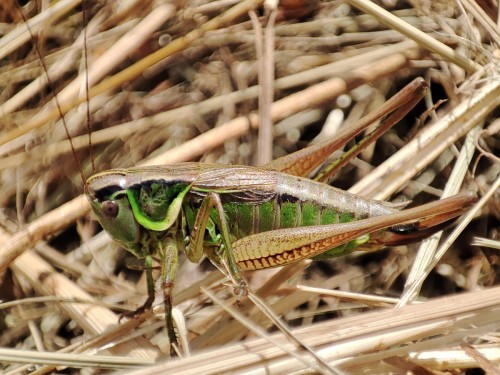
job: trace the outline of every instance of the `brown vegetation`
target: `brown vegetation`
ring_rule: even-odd
[[[5,373],[34,370],[16,363],[45,364],[38,372],[55,371],[56,366],[118,368],[141,366],[168,359],[168,344],[161,313],[148,312],[118,326],[119,315],[123,308],[134,310],[146,297],[142,268],[129,266],[136,260],[109,240],[89,214],[81,177],[92,174],[87,135],[87,107],[91,116],[93,153],[97,170],[153,163],[193,161],[256,165],[256,155],[267,146],[275,158],[303,147],[314,138],[329,137],[339,124],[347,126],[377,106],[418,75],[430,81],[430,95],[402,122],[356,159],[334,184],[359,194],[380,199],[412,200],[415,205],[442,197],[446,183],[486,196],[458,237],[435,265],[416,245],[369,253],[357,253],[323,262],[302,261],[285,268],[248,273],[251,289],[289,325],[308,350],[274,332],[271,343],[242,325],[220,305],[230,306],[260,331],[277,332],[255,304],[246,299],[236,306],[232,288],[206,260],[199,265],[182,262],[176,280],[174,302],[187,324],[179,334],[190,343],[193,356],[157,369],[185,373],[265,372],[288,373],[310,367],[323,372],[330,371],[310,353],[314,352],[331,366],[349,373],[466,373],[467,369],[479,367],[490,373],[499,372],[498,325],[500,294],[498,287],[499,151],[497,108],[500,97],[498,55],[497,3],[466,1],[459,5],[453,2],[378,3],[393,16],[388,18],[367,1],[284,1],[277,10],[264,9],[261,1],[197,0],[164,4],[152,1],[61,1],[45,9],[44,2],[28,1],[21,10],[8,0],[0,9],[0,113],[1,187],[0,272],[0,362]],[[63,112],[76,152],[71,151],[59,113]],[[274,127],[257,142],[259,120]],[[261,86],[266,94],[259,104],[258,70],[263,70]],[[419,301],[394,310],[401,298]],[[52,99],[55,90],[59,98],[59,110]],[[437,243],[424,252],[434,254]]]

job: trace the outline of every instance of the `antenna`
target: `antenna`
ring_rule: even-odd
[[[88,62],[87,39],[87,4],[85,0],[82,0],[82,8],[83,32],[83,37],[84,69],[86,73],[84,79],[85,84],[86,106],[87,127],[88,133],[88,141],[90,160],[91,158],[92,173],[96,173],[95,162],[93,150],[92,145],[92,126],[90,114],[90,103],[89,90],[88,67]]]
[[[85,189],[86,181],[79,159],[77,158],[75,148],[62,110],[60,105],[54,85],[50,77],[46,63],[37,43],[37,39],[30,26],[28,20],[24,14],[20,5],[16,2],[16,8],[23,20],[32,41],[33,41],[33,45],[46,76],[48,86],[54,97],[54,101],[64,127],[67,139],[68,139],[74,158]],[[87,105],[87,120],[88,128],[90,129],[89,105]],[[85,43],[85,69],[87,69],[87,65],[86,40]],[[87,100],[88,98],[88,79],[86,79],[86,86]],[[92,167],[94,167],[93,153],[92,155]],[[91,144],[90,137],[90,132],[89,135],[89,144]]]

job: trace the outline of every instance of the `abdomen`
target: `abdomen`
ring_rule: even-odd
[[[246,203],[239,201],[231,202],[228,197],[224,197],[224,209],[230,230],[234,240],[253,234],[277,229],[295,227],[341,223],[390,213],[395,210],[383,202],[366,199],[360,197],[332,187],[326,184],[315,182],[309,179],[290,176],[285,174],[277,173],[278,177],[276,187],[276,193],[271,199],[258,203]]]

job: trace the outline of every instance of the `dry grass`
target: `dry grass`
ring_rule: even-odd
[[[185,1],[172,6],[139,0],[87,2],[86,37],[82,33],[81,2],[62,0],[56,13],[31,0],[23,8],[51,77],[49,85],[22,17],[10,1],[1,9],[0,70],[1,95],[0,180],[2,195],[0,258],[1,283],[0,360],[4,373],[72,371],[87,367],[121,369],[157,363],[156,371],[182,373],[285,373],[310,371],[338,373],[379,373],[460,374],[479,367],[489,373],[499,373],[498,325],[500,294],[498,288],[499,148],[497,110],[500,94],[497,61],[500,36],[496,22],[497,10],[485,3],[419,2],[414,5],[383,3],[388,15],[364,2],[351,2],[376,16],[368,15],[344,2],[285,1],[274,16],[274,103],[270,59],[258,60],[256,50],[269,57],[268,35],[257,42],[254,29],[258,21],[265,27],[270,18],[258,1]],[[150,312],[118,325],[119,312],[139,306],[145,298],[145,280],[142,271],[128,266],[134,259],[105,236],[88,212],[80,174],[52,97],[55,88],[85,177],[92,173],[87,140],[85,76],[89,79],[94,152],[97,169],[186,161],[255,164],[257,152],[258,68],[267,76],[260,116],[273,125],[274,140],[265,135],[258,145],[273,143],[274,158],[295,151],[317,136],[328,137],[341,112],[349,124],[379,105],[414,77],[423,76],[431,82],[431,94],[401,123],[355,160],[334,184],[362,195],[384,199],[412,199],[415,205],[461,190],[475,190],[483,199],[455,242],[436,251],[438,238],[419,251],[418,245],[350,255],[322,262],[302,261],[284,268],[246,274],[255,293],[290,326],[297,342],[284,337],[248,298],[238,306],[222,275],[205,260],[200,266],[182,262],[176,281],[174,302],[187,323],[183,337],[189,342],[193,356],[168,363],[168,343],[161,314]],[[497,249],[470,245],[474,237],[490,238]],[[247,321],[245,328],[227,311],[230,307]],[[87,44],[88,74],[82,57],[84,39]],[[274,331],[271,338],[255,338],[255,334]],[[248,12],[252,8],[258,9],[251,22]]]

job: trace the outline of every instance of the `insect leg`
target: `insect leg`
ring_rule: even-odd
[[[152,258],[149,254],[145,259],[145,265],[146,275],[147,287],[148,297],[141,309],[144,310],[150,309],[155,298],[154,281],[152,273],[152,262],[153,264]]]
[[[306,258],[314,257],[338,246],[368,235],[377,239],[386,239],[380,231],[391,227],[396,231],[398,226],[402,225],[401,235],[409,234],[413,238],[413,229],[419,230],[421,221],[428,227],[423,229],[427,235],[431,229],[427,225],[439,226],[440,222],[445,222],[461,214],[475,202],[476,198],[473,194],[465,193],[402,211],[352,222],[315,226],[278,229],[241,238],[233,243],[233,256],[242,270],[260,269],[288,264]],[[395,243],[401,243],[402,239],[397,238]],[[411,226],[410,231],[406,230],[407,225]],[[394,243],[392,235],[389,242]],[[345,255],[337,252],[336,256]]]
[[[203,244],[208,221],[210,217],[210,212],[213,206],[213,200],[208,196],[204,198],[204,199],[196,215],[194,225],[189,235],[190,239],[189,246],[186,247],[185,251],[186,255],[191,262],[198,264],[203,254]]]
[[[177,337],[175,332],[173,319],[172,316],[172,305],[173,307],[172,295],[174,284],[174,280],[178,264],[178,251],[176,242],[172,237],[167,237],[163,242],[159,243],[159,252],[161,263],[161,274],[164,309],[165,309],[165,322],[170,344],[170,356],[177,356],[175,349],[176,345],[178,347]]]
[[[190,242],[189,249],[186,249],[186,253],[189,259],[194,259],[198,260],[203,252],[203,244],[205,237],[205,231],[212,228],[210,216],[212,208],[215,208],[219,224],[214,224],[218,227],[220,234],[220,238],[222,241],[221,251],[205,249],[205,253],[212,263],[219,268],[224,264],[229,272],[231,277],[237,286],[234,293],[240,297],[246,295],[246,283],[237,264],[236,260],[233,253],[228,227],[221,200],[218,194],[210,192],[204,199],[195,219],[195,224],[190,236]],[[212,235],[212,240],[215,240],[214,235]]]
[[[371,124],[392,113],[382,125],[365,140],[359,145],[354,146],[349,152],[347,160],[353,157],[369,144],[374,141],[414,107],[419,100],[424,96],[427,91],[427,86],[425,82],[422,78],[417,78],[409,84],[385,103],[377,110],[370,113],[351,126],[346,127],[333,138],[322,141],[268,163],[265,167],[298,176],[307,176],[315,169],[322,164],[327,157],[369,126]],[[327,171],[326,176],[321,176],[317,179],[324,181],[329,179],[330,175],[335,174],[336,168],[332,171]]]
[[[234,281],[237,285],[236,290],[236,294],[240,297],[245,295],[247,286],[246,282],[243,278],[241,271],[236,261],[233,250],[229,234],[229,229],[220,197],[218,194],[211,192],[209,195],[210,199],[213,200],[213,204],[216,210],[219,221],[219,228],[221,233],[223,245],[223,252],[228,269]]]

